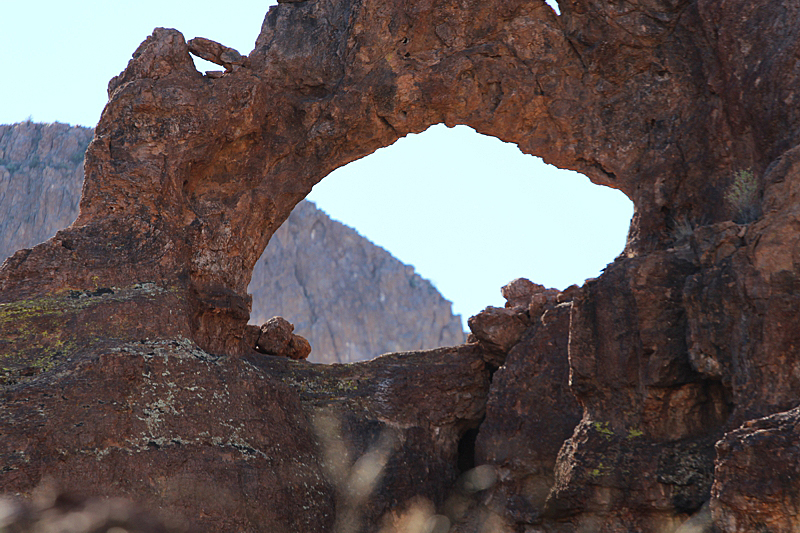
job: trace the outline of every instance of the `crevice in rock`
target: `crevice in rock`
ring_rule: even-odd
[[[484,416],[475,427],[467,429],[462,435],[458,443],[458,450],[457,465],[459,474],[466,472],[476,466],[475,457],[476,442],[480,427],[485,418]]]

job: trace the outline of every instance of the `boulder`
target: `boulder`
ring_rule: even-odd
[[[527,313],[516,309],[498,308],[490,306],[468,320],[468,324],[475,338],[490,350],[501,354],[505,354],[517,343],[529,324]]]
[[[249,61],[236,50],[206,38],[200,37],[195,37],[187,42],[188,48],[191,53],[199,57],[208,61],[224,67],[226,72],[230,72],[235,68],[249,65]]]
[[[282,356],[297,360],[305,360],[311,352],[312,348],[310,344],[304,337],[293,334],[294,326],[282,317],[273,317],[263,324],[260,328],[260,334],[254,349],[264,354]]]

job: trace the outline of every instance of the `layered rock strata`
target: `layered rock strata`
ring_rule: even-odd
[[[248,291],[254,297],[249,322],[259,326],[274,316],[283,316],[296,326],[296,333],[310,340],[313,350],[310,360],[325,363],[364,360],[387,352],[457,345],[464,341],[460,318],[452,314],[450,303],[443,298],[428,281],[353,230],[331,219],[310,202],[299,203],[255,265]],[[46,240],[76,219],[83,180],[83,155],[92,135],[92,129],[56,124],[26,123],[0,127],[0,258],[4,259],[20,249],[31,247]]]
[[[43,245],[15,254],[0,271],[0,303],[16,318],[1,325],[9,364],[40,358],[47,369],[3,390],[4,455],[19,456],[3,485],[23,492],[65,460],[91,490],[136,493],[179,509],[159,492],[172,449],[140,461],[142,434],[194,443],[199,455],[181,453],[183,470],[208,472],[232,493],[236,513],[196,502],[190,512],[201,528],[241,527],[299,531],[337,530],[341,520],[367,531],[403,523],[420,516],[455,531],[668,532],[693,523],[726,532],[797,530],[793,436],[797,415],[800,314],[800,109],[796,94],[800,79],[800,6],[788,0],[564,1],[559,17],[542,1],[423,3],[322,0],[283,3],[269,10],[248,67],[206,78],[194,69],[181,33],[158,28],[109,87],[110,99],[87,153],[86,179],[78,222]],[[468,125],[628,194],[636,209],[625,252],[597,279],[553,299],[541,291],[508,289],[509,311],[490,310],[473,324],[473,343],[450,349],[387,356],[367,364],[323,368],[255,355],[246,335],[249,301],[245,291],[256,258],[291,210],[330,170],[436,122]],[[373,472],[397,454],[403,463],[382,479],[366,475],[368,491],[336,490],[342,471],[326,453],[325,436],[314,437],[309,406],[339,407],[328,426],[343,450],[365,450]],[[121,418],[120,455],[91,456],[92,445],[108,433],[93,430],[32,445],[65,429],[92,402]],[[187,390],[193,406],[222,394],[230,380],[236,403],[180,433],[144,421],[173,419],[170,391]],[[153,378],[160,388],[155,398],[140,390],[102,407],[79,373],[102,370],[101,357],[110,365],[143,365],[100,374],[137,385]],[[221,365],[213,369],[157,365],[151,344],[191,339],[166,364]],[[288,516],[280,494],[320,495],[299,522]],[[112,350],[132,350],[145,331],[144,352],[127,359]],[[441,502],[443,485],[474,496]],[[55,388],[76,399],[69,405],[52,397]],[[376,495],[376,509],[362,503],[366,492]],[[250,492],[269,505],[252,510]],[[110,309],[125,320],[121,327],[108,319]],[[54,431],[41,433],[42,419],[52,421]],[[773,452],[780,460],[752,461]],[[546,420],[564,420],[548,432]],[[235,466],[222,469],[227,452]],[[564,344],[570,373],[565,383]]]

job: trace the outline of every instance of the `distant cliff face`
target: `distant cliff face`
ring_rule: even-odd
[[[295,325],[295,331],[309,339],[313,347],[312,360],[334,362],[362,360],[383,353],[461,344],[465,341],[460,319],[452,315],[450,305],[429,282],[415,273],[413,267],[403,264],[386,251],[363,238],[354,230],[331,219],[309,202],[302,202],[294,210],[287,221],[273,236],[267,249],[257,264],[249,288],[254,300],[251,323],[261,324],[273,315],[282,315]]]
[[[83,164],[84,154],[93,134],[90,128],[74,127],[64,124],[36,124],[29,121],[12,125],[0,125],[0,262],[18,249],[30,247],[46,240],[76,219],[83,180]]]
[[[375,246],[352,229],[331,219],[309,202],[302,202],[272,238],[269,246],[256,265],[248,291],[254,296],[250,323],[258,325],[273,316],[283,316],[295,325],[295,332],[307,338],[314,348],[309,360],[326,363],[365,360],[387,352],[424,349],[460,344],[465,341],[460,318],[452,314],[451,305],[432,285],[380,247]],[[44,241],[76,219],[83,180],[83,156],[93,134],[93,129],[59,124],[24,123],[0,126],[0,259]]]

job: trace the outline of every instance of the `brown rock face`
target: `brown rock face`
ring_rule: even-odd
[[[569,389],[568,345],[571,302],[556,305],[555,301],[537,315],[533,315],[532,325],[509,352],[504,365],[494,374],[485,419],[480,428],[476,444],[476,464],[492,464],[497,470],[499,481],[484,497],[487,511],[493,515],[515,523],[534,523],[540,520],[545,501],[553,485],[556,459],[563,444],[572,434],[581,417],[582,409]]]
[[[187,42],[190,53],[208,61],[219,65],[225,67],[226,72],[230,72],[239,67],[248,66],[247,58],[240,55],[238,51],[206,38],[198,37]]]
[[[297,399],[288,387],[245,362],[207,354],[185,339],[169,341],[142,341],[97,351],[92,356],[77,357],[61,366],[61,374],[47,374],[23,387],[10,387],[3,392],[0,449],[5,464],[2,483],[5,491],[29,493],[46,477],[70,490],[89,495],[113,495],[134,498],[153,507],[168,510],[188,522],[191,530],[247,530],[255,523],[276,523],[276,530],[312,531],[310,524],[331,525],[329,487],[323,475],[316,448],[315,439]],[[261,505],[263,501],[281,502],[274,507]]]
[[[552,516],[573,516],[576,525],[596,524],[608,532],[629,527],[650,531],[675,528],[708,499],[713,469],[713,446],[728,421],[730,410],[728,394],[719,382],[705,379],[691,368],[686,349],[686,318],[682,307],[683,283],[695,271],[686,249],[659,252],[613,263],[599,279],[587,283],[572,305],[569,345],[571,390],[584,407],[583,420],[559,455],[554,491],[548,497],[546,512]]]
[[[467,346],[424,353],[391,354],[363,364],[322,366],[256,354],[244,358],[210,355],[186,339],[144,340],[80,356],[59,366],[59,371],[42,374],[20,386],[3,388],[0,416],[0,456],[4,457],[0,480],[4,491],[30,494],[44,477],[80,494],[124,496],[167,511],[185,522],[190,531],[273,531],[302,532],[332,531],[338,519],[348,521],[335,527],[375,530],[382,516],[420,496],[440,505],[457,477],[460,437],[482,419],[489,379],[479,349]]]
[[[800,487],[794,478],[799,465],[800,457],[797,452],[798,432],[798,408],[789,411],[750,421],[737,430],[731,432],[717,444],[717,463],[713,488],[712,513],[716,523],[727,532],[758,531],[789,532],[797,529],[799,493]]]
[[[470,317],[468,323],[475,338],[490,349],[501,354],[505,354],[514,347],[529,325],[527,314],[523,311],[516,311],[511,309],[491,307],[487,307],[477,315]]]
[[[269,10],[248,66],[211,78],[194,70],[184,38],[175,30],[158,29],[139,48],[125,71],[108,85],[110,98],[88,151],[79,220],[45,244],[15,254],[0,270],[4,359],[19,381],[2,392],[3,456],[15,459],[1,480],[10,490],[29,491],[44,473],[65,472],[88,490],[133,494],[187,512],[201,529],[336,530],[340,521],[377,531],[379,514],[396,525],[418,494],[431,510],[472,459],[470,440],[498,481],[479,495],[448,515],[459,531],[669,531],[711,512],[714,527],[727,532],[757,528],[796,529],[793,412],[736,428],[748,420],[793,408],[800,393],[800,245],[800,104],[800,5],[792,1],[641,1],[579,0],[562,3],[559,17],[541,0],[446,3],[316,1],[283,3]],[[526,324],[489,351],[486,340],[450,349],[390,355],[367,364],[323,368],[252,353],[246,289],[257,257],[293,207],[332,169],[437,122],[468,125],[628,194],[636,208],[626,251],[600,277],[551,300],[508,309]],[[231,498],[187,496],[177,472]],[[365,462],[339,452],[330,457],[312,419]],[[520,447],[560,414],[564,418],[534,454]],[[568,355],[570,389],[583,415],[553,460],[554,451],[578,416],[564,382],[564,344]],[[751,462],[766,450],[786,459],[781,476]],[[285,495],[320,495],[303,514]],[[365,464],[384,466],[385,477],[361,476]],[[240,400],[204,406],[224,389]],[[153,347],[191,338],[164,357]],[[490,392],[489,373],[506,359]],[[314,414],[318,406],[333,411],[330,420]],[[271,504],[256,508],[249,494]],[[84,386],[100,381],[108,392]]]

